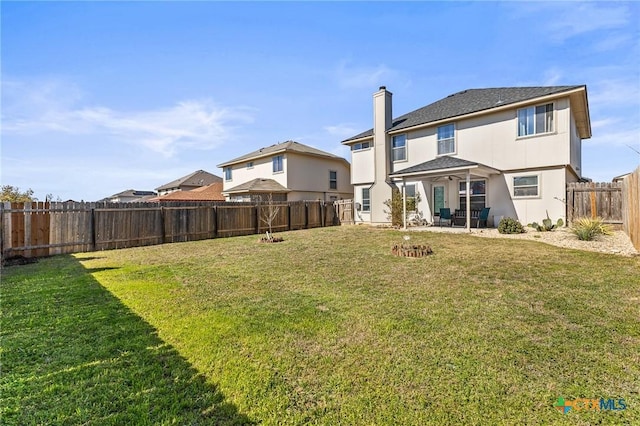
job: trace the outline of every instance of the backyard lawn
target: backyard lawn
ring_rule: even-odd
[[[260,244],[257,236],[240,237],[53,257],[35,264],[5,268],[2,272],[2,360],[0,424],[355,424],[479,424],[640,424],[640,259],[563,249],[531,241],[480,238],[461,234],[411,233],[411,243],[430,244],[435,254],[418,259],[391,256],[391,245],[403,242],[403,232],[353,226],[283,232],[284,243]],[[559,398],[615,399],[617,410],[573,409],[564,414],[553,406]]]

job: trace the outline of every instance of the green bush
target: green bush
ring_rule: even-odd
[[[583,217],[574,221],[571,227],[571,231],[577,236],[579,240],[590,241],[599,235],[612,235],[612,227],[609,225],[604,223],[603,219],[599,217],[591,218]]]
[[[384,201],[384,204],[387,208],[386,212],[388,217],[391,221],[393,226],[403,226],[404,223],[402,214],[403,210],[403,199],[402,194],[398,188],[393,188],[392,193],[392,199]],[[416,192],[416,198],[407,198],[406,212],[415,211],[417,207],[417,204],[420,200],[420,194]]]
[[[509,234],[524,233],[525,231],[523,226],[518,220],[508,217],[501,220],[498,226],[498,232],[502,234]]]

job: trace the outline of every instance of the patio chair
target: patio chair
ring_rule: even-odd
[[[451,226],[453,222],[452,219],[450,208],[440,208],[440,213],[438,221],[439,226],[442,226],[442,220],[448,220],[449,222],[449,226]]]
[[[481,223],[484,223],[484,227],[487,227],[487,222],[490,208],[488,207],[484,207],[486,208],[483,208],[478,216],[477,223],[477,228],[481,228]]]

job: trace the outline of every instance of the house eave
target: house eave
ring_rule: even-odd
[[[428,177],[433,177],[447,175],[453,175],[457,173],[469,171],[479,176],[487,177],[490,175],[503,173],[500,170],[479,164],[475,164],[475,165],[445,168],[431,170],[397,174],[392,173],[389,177],[395,181],[401,180],[410,177],[417,177],[421,176]]]
[[[356,139],[352,139],[346,140],[341,142],[342,145],[351,145],[356,143],[369,141],[373,140],[373,136],[365,136],[367,137],[363,137]]]
[[[218,168],[223,168],[235,165],[242,164],[255,160],[264,158],[271,157],[282,154],[292,154],[324,159],[334,161],[341,161],[347,165],[351,165],[347,160],[341,157],[337,156],[330,156],[313,153],[303,152],[284,148],[279,150],[267,153],[241,159],[242,160],[233,160],[217,165]]]

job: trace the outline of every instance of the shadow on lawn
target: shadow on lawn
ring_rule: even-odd
[[[155,329],[131,311],[98,283],[78,261],[69,255],[41,260],[39,264],[20,266],[3,275],[3,325],[1,333],[3,344],[3,376],[0,381],[3,402],[0,414],[3,424],[235,424],[252,424],[249,418],[238,411],[215,386],[209,383],[173,348],[158,337]]]

